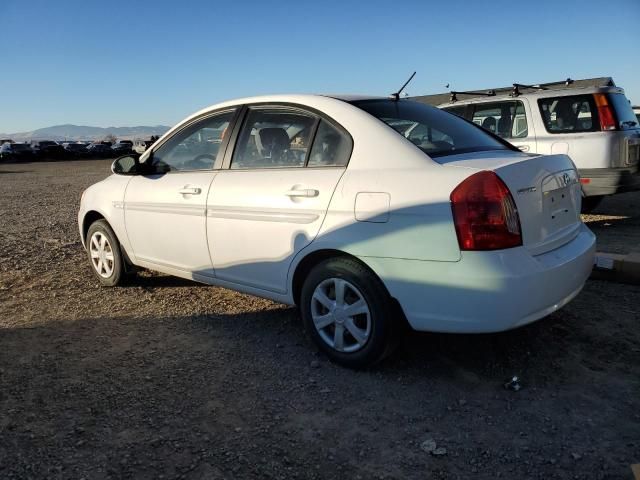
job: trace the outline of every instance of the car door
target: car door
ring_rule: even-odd
[[[207,231],[210,251],[217,278],[225,281],[285,294],[288,268],[295,254],[310,243],[318,233],[337,183],[344,172],[352,149],[352,141],[347,132],[330,120],[298,108],[283,106],[255,106],[247,109],[244,121],[234,133],[235,147],[225,160],[225,167],[216,175],[210,190],[207,205]]]
[[[195,273],[207,276],[214,276],[206,236],[206,201],[210,185],[216,174],[216,167],[220,167],[228,140],[225,135],[235,114],[235,110],[225,110],[200,119],[185,126],[151,152],[145,163],[149,163],[149,174],[134,176],[127,187],[124,200],[125,222],[128,237],[138,262],[159,270],[185,276]]]
[[[535,135],[530,120],[531,116],[528,103],[526,99],[519,99],[517,100],[510,100],[490,102],[482,102],[473,104],[473,115],[471,120],[478,125],[506,140],[523,152],[536,153],[536,144]]]

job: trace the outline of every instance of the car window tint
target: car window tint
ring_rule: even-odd
[[[351,139],[324,120],[321,120],[313,144],[308,162],[308,166],[346,166],[352,150]]]
[[[303,167],[305,163],[310,144],[311,135],[315,126],[316,118],[310,114],[283,109],[251,109],[243,125],[234,153],[231,164],[231,169],[271,168]]]
[[[395,100],[363,100],[351,102],[356,106],[362,109],[381,120],[433,158],[462,153],[493,150],[509,150],[511,147],[464,120],[434,107],[408,100],[396,101]]]
[[[599,122],[596,116],[596,107],[594,99],[592,95],[577,95],[575,96],[554,97],[539,99],[538,101],[539,107],[546,130],[550,133],[573,133],[580,132],[599,131]]]
[[[213,168],[218,156],[223,154],[220,147],[224,138],[228,131],[228,126],[234,115],[234,111],[228,111],[207,118],[179,132],[153,152],[152,163],[154,170],[162,172],[175,171],[207,170]]]
[[[522,102],[518,101],[507,101],[505,102],[497,102],[483,103],[474,105],[474,113],[471,121],[483,128],[506,139],[517,138],[525,138],[528,134],[528,126],[524,106]]]

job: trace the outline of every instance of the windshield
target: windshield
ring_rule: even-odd
[[[430,106],[413,101],[403,100],[381,99],[383,100],[364,100],[351,102],[356,106],[376,117],[388,125],[431,157],[439,157],[449,155],[480,151],[495,150],[510,150],[509,146],[485,132],[480,128],[456,116]]]
[[[637,119],[628,100],[624,94],[610,94],[609,98],[614,107],[618,121],[619,128],[623,130],[627,129],[638,128],[638,124]]]

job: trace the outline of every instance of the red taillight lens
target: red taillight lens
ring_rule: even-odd
[[[522,245],[522,240],[519,217],[514,201],[506,185],[494,172],[482,171],[469,177],[454,189],[450,197],[456,231],[459,244],[461,250],[492,250],[508,248]]]
[[[600,123],[601,130],[616,130],[616,123],[612,106],[610,105],[606,94],[599,93],[593,95],[597,106]]]

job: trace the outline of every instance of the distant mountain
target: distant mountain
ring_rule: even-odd
[[[101,128],[103,127],[82,126],[67,124],[43,128],[28,132],[21,132],[9,134],[0,134],[0,138],[10,138],[15,141],[46,140],[98,140],[103,138],[108,135],[113,135],[119,139],[128,139],[141,138],[145,139],[153,135],[163,135],[170,127],[161,125],[153,126],[113,127]]]

